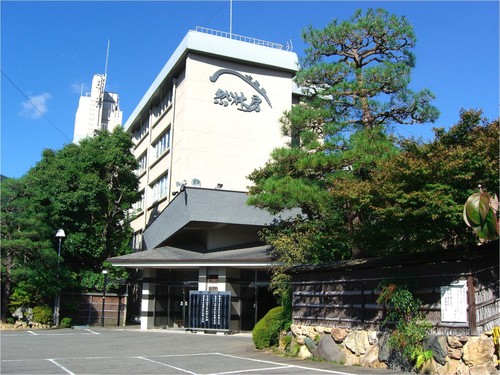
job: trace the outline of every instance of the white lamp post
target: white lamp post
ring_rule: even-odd
[[[54,237],[58,238],[58,248],[57,269],[57,279],[59,279],[59,268],[61,252],[61,247],[62,239],[66,237],[65,233],[63,229],[59,229]],[[55,300],[53,318],[54,324],[55,326],[59,326],[59,322],[60,302],[60,292],[56,294]]]

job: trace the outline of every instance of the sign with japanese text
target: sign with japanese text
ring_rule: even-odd
[[[242,92],[243,91],[238,92],[226,90],[223,88],[218,88],[215,93],[214,98],[214,103],[226,107],[234,105],[238,110],[245,112],[260,112],[261,110],[262,98],[266,101],[268,105],[272,108],[270,100],[265,89],[261,87],[259,82],[255,80],[249,75],[244,75],[236,71],[228,69],[220,69],[210,77],[210,81],[215,83],[221,75],[228,74],[237,77],[249,85],[256,92],[249,95]]]
[[[441,322],[467,323],[467,289],[465,280],[460,280],[455,282],[454,282],[449,285],[441,287]]]

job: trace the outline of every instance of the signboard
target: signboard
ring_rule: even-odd
[[[189,330],[211,330],[230,331],[230,322],[231,296],[231,292],[217,292],[195,291],[190,291],[189,300]]]
[[[260,112],[261,110],[262,98],[266,101],[270,108],[272,108],[271,102],[265,89],[259,85],[261,84],[249,75],[244,75],[234,70],[228,69],[219,69],[208,79],[212,82],[215,83],[221,75],[225,75],[226,74],[234,76],[246,83],[253,89],[251,96],[242,92],[233,92],[219,87],[215,93],[213,103],[226,107],[234,105],[239,111],[248,112]]]
[[[467,291],[466,280],[460,280],[450,284],[450,285],[441,287],[441,322],[467,323]]]

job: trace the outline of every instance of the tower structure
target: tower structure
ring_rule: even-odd
[[[111,131],[117,126],[121,125],[122,121],[122,111],[120,111],[118,94],[105,91],[107,74],[97,74],[93,76],[91,91],[80,97],[79,104],[75,117],[75,121],[73,143],[78,143],[81,139],[94,136],[95,132],[101,130],[106,130]]]

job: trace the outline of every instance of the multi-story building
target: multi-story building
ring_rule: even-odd
[[[98,74],[93,76],[91,91],[85,95],[81,95],[78,108],[76,113],[75,120],[73,143],[78,143],[82,138],[91,137],[99,130],[106,130],[111,131],[117,126],[122,125],[122,111],[120,111],[118,94],[105,91],[106,81],[106,75]]]
[[[298,68],[298,56],[277,44],[199,28],[195,31],[189,31],[165,65],[125,124],[134,141],[134,153],[139,163],[138,171],[142,200],[135,205],[132,225],[134,232],[134,254],[110,259],[113,265],[142,269],[144,273],[141,325],[144,329],[157,326],[178,327],[187,326],[185,310],[188,291],[230,291],[232,295],[231,330],[251,329],[257,319],[264,314],[272,299],[265,286],[269,279],[268,271],[271,264],[266,248],[259,240],[259,230],[270,224],[274,218],[263,211],[246,205],[246,191],[251,182],[246,177],[256,168],[264,166],[274,148],[284,145],[288,140],[282,136],[280,120],[286,110],[290,110],[297,91],[292,80]],[[257,311],[258,302],[262,308]]]

